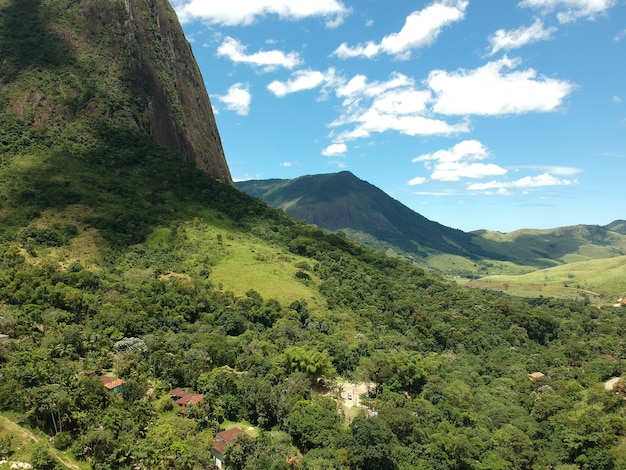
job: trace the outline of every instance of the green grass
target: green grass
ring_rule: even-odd
[[[236,295],[243,295],[253,287],[265,299],[274,298],[282,304],[287,305],[296,300],[304,299],[312,306],[317,307],[321,303],[321,298],[315,286],[317,282],[313,273],[308,273],[312,280],[305,283],[297,279],[295,275],[299,270],[296,264],[307,259],[279,249],[243,234],[236,235],[224,234],[223,245],[226,255],[211,269],[211,278],[214,283],[219,283],[223,290],[231,291]]]
[[[62,452],[52,446],[49,441],[48,436],[37,430],[33,431],[24,427],[19,424],[19,416],[11,413],[0,413],[0,439],[11,438],[11,452],[6,460],[13,461],[30,462],[31,456],[36,446],[42,445],[59,464],[59,468],[77,470],[87,470],[91,468],[87,462],[82,462],[78,461],[67,452]]]
[[[252,426],[249,422],[245,421],[240,421],[236,422],[227,420],[225,420],[221,425],[222,430],[228,430],[236,427],[250,435],[250,436],[254,438],[259,436],[259,428],[255,426]]]
[[[593,301],[600,303],[615,303],[617,299],[626,295],[626,256],[571,263],[518,276],[504,275],[489,276],[467,284],[468,286],[485,288],[504,291],[510,294],[527,297],[548,296],[563,298],[579,298],[586,295]]]

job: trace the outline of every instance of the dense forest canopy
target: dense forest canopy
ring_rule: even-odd
[[[618,468],[623,463],[624,399],[622,382],[608,392],[603,382],[623,372],[625,310],[547,299],[528,301],[460,287],[418,267],[299,222],[204,175],[156,145],[130,132],[122,147],[135,157],[121,165],[95,163],[55,150],[5,161],[2,176],[3,197],[0,254],[0,329],[10,340],[0,345],[0,409],[16,413],[19,421],[55,437],[55,444],[98,468],[212,468],[211,448],[216,432],[229,423],[247,423],[258,431],[255,437],[231,448],[231,468],[546,468]],[[212,276],[239,250],[250,251],[260,278],[229,292]],[[339,378],[352,382],[374,384],[362,410],[344,408],[333,385]],[[204,400],[182,413],[167,393],[176,386],[204,395]],[[275,269],[286,270],[291,277],[269,296],[261,277]],[[110,394],[87,371],[122,378],[126,383],[119,394]],[[113,141],[103,148],[103,156],[122,151]],[[546,375],[533,383],[527,376],[535,371]],[[367,409],[378,412],[368,418]]]
[[[230,469],[610,469],[626,467],[626,385],[619,380],[607,389],[606,382],[624,372],[626,308],[594,308],[584,301],[527,300],[462,288],[409,262],[389,257],[286,215],[213,179],[155,141],[126,114],[133,109],[132,94],[113,80],[98,50],[91,51],[94,68],[88,76],[73,66],[76,60],[57,38],[59,24],[75,31],[68,14],[79,2],[0,0],[1,32],[10,26],[13,36],[3,35],[0,50],[12,55],[2,64],[0,90],[0,334],[0,457],[28,459],[38,468],[153,469],[211,469],[215,462],[212,450],[219,431],[237,426],[248,433],[225,446],[224,459]],[[368,385],[358,407],[345,406],[346,383]],[[8,425],[17,423],[45,436],[36,447],[23,441]],[[32,36],[10,22],[17,17],[27,19],[43,48],[27,47]],[[177,388],[189,396],[183,407],[173,400]],[[43,12],[58,12],[57,29],[39,28],[56,17]]]

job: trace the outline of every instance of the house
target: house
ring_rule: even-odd
[[[235,441],[239,436],[243,436],[245,438],[249,438],[250,436],[239,428],[234,427],[228,430],[218,433],[211,449],[211,452],[215,460],[215,465],[220,469],[224,469],[224,453],[227,446]]]
[[[111,393],[119,393],[121,390],[125,382],[123,379],[116,378],[108,376],[99,376],[98,378],[103,384],[106,389]]]
[[[533,382],[535,382],[540,379],[546,376],[543,373],[539,372],[533,372],[535,373],[528,374],[528,378]]]
[[[176,388],[169,391],[170,395],[175,402],[183,409],[190,405],[196,405],[204,399],[204,395],[200,394],[188,392],[184,389],[180,388]]]

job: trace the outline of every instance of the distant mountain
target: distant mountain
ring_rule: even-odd
[[[343,231],[352,238],[377,248],[391,248],[410,257],[424,258],[436,252],[442,252],[474,259],[485,257],[493,258],[496,254],[485,247],[474,243],[475,236],[430,220],[415,212],[371,184],[358,178],[349,171],[339,173],[303,176],[292,180],[277,179],[248,181],[235,183],[236,187],[246,193],[262,200],[274,207],[283,209],[292,216],[331,231]]]
[[[552,260],[559,264],[620,256],[626,254],[626,232],[623,221],[616,221],[605,226],[589,225],[580,225],[560,227],[540,230],[536,229],[524,229],[504,234],[490,231],[477,231],[472,233],[480,236],[484,239],[497,242],[497,246],[490,245],[490,249],[496,249],[499,244],[501,254],[522,249],[534,253],[538,259]]]
[[[626,235],[626,220],[616,220],[607,225],[603,228],[625,235]]]
[[[273,207],[282,209],[294,217],[333,231],[343,231],[351,238],[382,251],[390,250],[443,272],[474,276],[490,273],[522,273],[573,262],[620,256],[626,253],[626,221],[617,220],[605,226],[580,225],[543,230],[521,230],[505,233],[483,230],[468,233],[439,224],[413,211],[371,184],[358,178],[348,171],[338,173],[305,176],[290,180],[284,179],[255,180],[235,183],[237,188],[264,201]]]

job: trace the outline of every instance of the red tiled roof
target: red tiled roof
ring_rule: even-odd
[[[107,389],[111,390],[124,384],[125,382],[124,380],[117,378],[106,376],[100,376],[99,379],[104,385]]]
[[[187,392],[185,389],[179,388],[175,388],[169,392],[171,397],[175,399],[177,404],[181,406],[194,405],[198,403],[204,399],[203,395],[194,393]]]
[[[228,443],[223,441],[217,440],[218,441],[214,441],[212,447],[214,449],[221,454],[223,454],[226,447],[227,447]]]
[[[235,440],[239,435],[243,435],[248,438],[248,434],[238,428],[235,427],[228,430],[221,432],[217,434],[218,439],[223,441],[229,443]]]
[[[186,390],[185,390],[181,388],[174,388],[168,393],[173,397],[182,397],[187,394]]]
[[[203,395],[199,394],[197,394],[187,393],[176,401],[176,403],[182,406],[193,405],[197,404],[198,403],[204,399]]]

